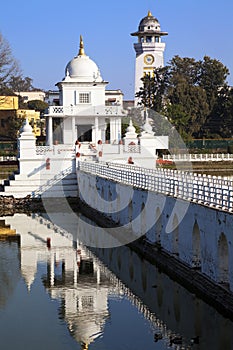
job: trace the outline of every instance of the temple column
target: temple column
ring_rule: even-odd
[[[110,118],[110,139],[111,143],[118,143],[121,138],[121,118],[113,117],[114,118]]]
[[[93,137],[94,136],[92,140],[96,145],[98,141],[98,136],[99,124],[98,117],[95,117],[95,124],[94,129],[94,133]]]
[[[72,127],[71,125],[72,129],[72,145],[74,145],[77,139],[76,129],[75,124],[75,116],[72,116]]]
[[[117,143],[118,139],[116,133],[116,127],[115,118],[110,118],[110,143]]]
[[[47,116],[46,121],[46,145],[51,146],[52,146],[53,142],[53,129],[52,116]]]
[[[122,136],[121,133],[121,118],[117,118],[116,123],[117,121],[117,139],[119,143],[119,139],[120,141]]]
[[[104,143],[106,140],[106,128],[107,126],[105,121],[101,127],[101,139]]]

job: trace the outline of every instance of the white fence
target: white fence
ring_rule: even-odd
[[[112,163],[102,163],[86,162],[78,161],[78,169],[81,171],[97,175],[115,181],[152,191],[179,198],[190,201],[196,202],[203,205],[233,212],[233,182],[215,176],[203,175],[175,170],[165,169],[148,169],[134,166]]]
[[[141,153],[141,149],[140,145],[130,145],[114,144],[102,144],[102,149],[104,154],[113,154],[130,153],[136,153],[140,154]]]
[[[185,161],[197,162],[200,161],[233,161],[233,154],[191,154],[185,153],[187,154],[179,154],[163,155],[163,160],[174,161],[174,162]]]
[[[47,115],[50,115],[62,117],[69,115],[102,115],[106,116],[111,115],[121,115],[123,114],[123,110],[122,106],[101,106],[85,107],[80,105],[76,105],[74,106],[49,106],[47,110]]]
[[[55,156],[67,158],[74,158],[75,156],[75,147],[63,145],[61,144],[62,145],[44,146],[37,146],[36,149],[36,154],[39,156]]]

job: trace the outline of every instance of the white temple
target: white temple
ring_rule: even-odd
[[[67,65],[65,71],[65,78],[60,82],[56,84],[59,89],[59,106],[50,106],[46,115],[47,125],[47,145],[51,146],[55,143],[70,145],[74,145],[76,140],[83,142],[89,142],[97,144],[98,140],[105,142],[106,136],[106,131],[107,123],[110,123],[110,143],[118,143],[121,137],[121,120],[123,116],[123,105],[117,105],[105,106],[106,96],[109,93],[105,90],[107,83],[102,77],[99,69],[95,62],[88,57],[84,51],[84,46],[82,36],[80,36],[80,42],[79,53]],[[114,94],[121,94],[118,89]]]
[[[147,111],[136,109],[135,114],[141,114],[144,124],[141,128],[141,132],[137,132],[131,119],[125,135],[122,135],[122,119],[127,116],[128,111],[124,110],[121,90],[106,90],[107,81],[103,80],[99,69],[95,62],[85,54],[82,36],[80,36],[79,54],[69,61],[65,69],[65,76],[62,81],[57,83],[59,90],[59,105],[49,106],[46,115],[46,146],[37,146],[32,129],[27,120],[20,131],[18,142],[18,150],[19,172],[4,185],[0,195],[22,198],[28,195],[35,197],[77,197],[77,176],[76,171],[80,161],[93,162],[106,162],[137,166],[147,168],[156,168],[157,149],[168,149],[168,135],[156,135],[150,124]],[[130,117],[134,118],[134,109],[130,110]],[[147,17],[151,20],[151,16]]]

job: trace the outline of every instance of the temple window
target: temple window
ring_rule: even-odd
[[[90,93],[79,93],[79,103],[82,104],[86,104],[90,103]]]

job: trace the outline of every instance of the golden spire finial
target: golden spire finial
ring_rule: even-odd
[[[148,11],[148,15],[146,16],[151,17],[152,15],[152,14],[150,10]]]
[[[77,55],[82,55],[80,56],[85,55],[84,49],[84,45],[82,35],[80,35],[80,39],[79,54]]]

